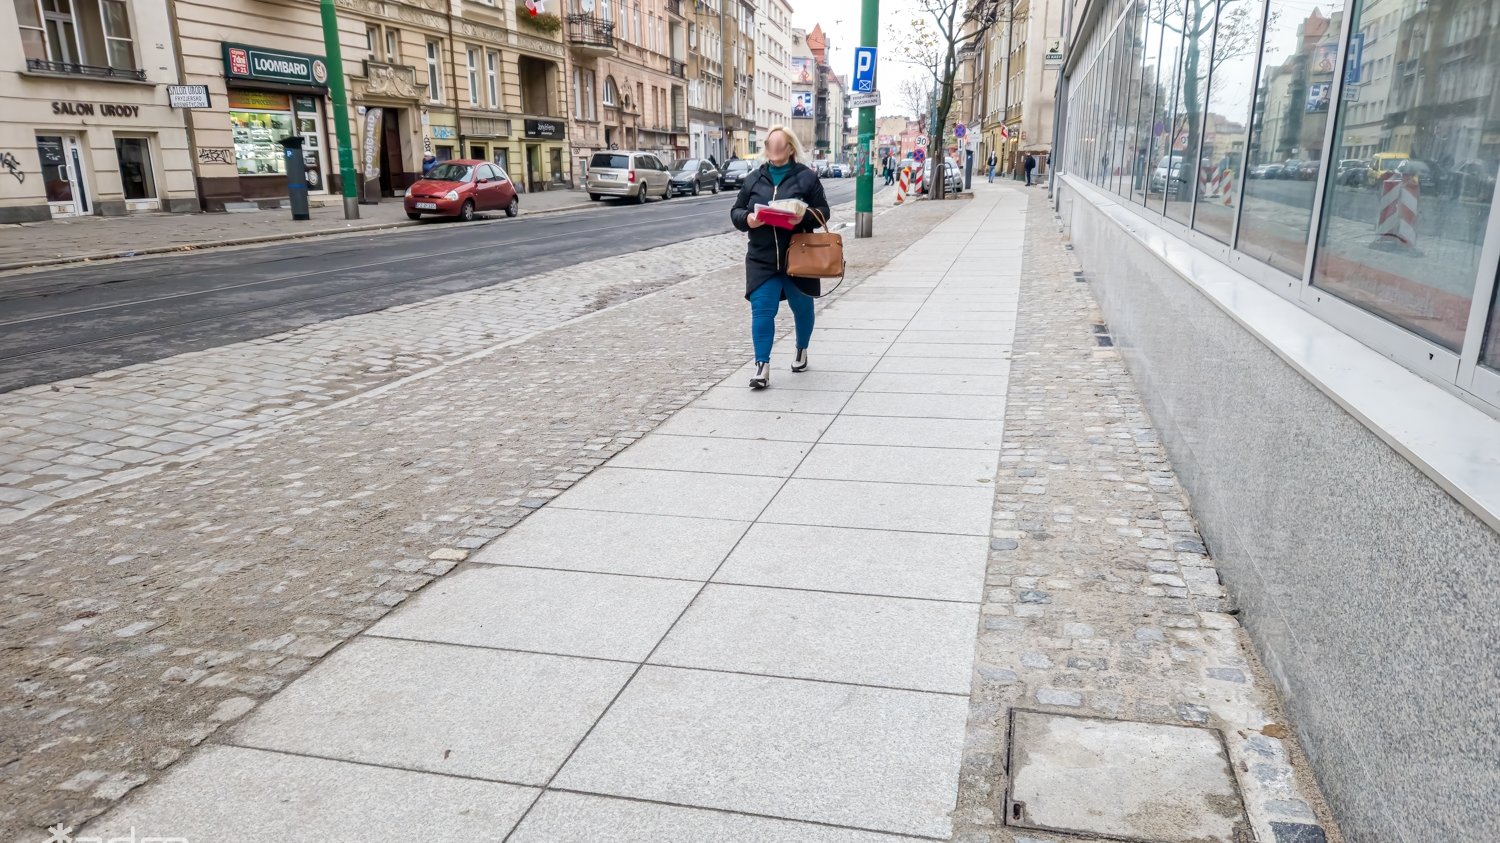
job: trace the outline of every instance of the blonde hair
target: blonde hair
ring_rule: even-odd
[[[800,140],[794,132],[781,123],[773,126],[767,131],[765,140],[761,144],[761,160],[769,162],[766,152],[766,143],[771,136],[779,132],[784,136],[792,152],[790,160],[806,164],[806,152]]]

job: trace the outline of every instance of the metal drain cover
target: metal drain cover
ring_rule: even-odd
[[[1233,843],[1253,839],[1223,741],[1217,732],[1201,728],[1088,718],[1014,709],[1012,715],[1010,771],[1011,780],[1006,809],[1007,824],[1011,826],[1154,843]]]

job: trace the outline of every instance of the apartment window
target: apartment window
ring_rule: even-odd
[[[429,99],[434,102],[441,102],[443,98],[441,75],[441,48],[439,42],[429,40],[426,45],[426,49],[428,76],[428,87]]]
[[[499,81],[498,76],[499,54],[494,51],[486,51],[486,76],[488,96],[488,103],[490,108],[499,108]]]
[[[380,30],[378,26],[367,26],[366,31],[366,50],[372,60],[379,56],[378,50],[380,46],[381,42]]]
[[[641,11],[640,4],[636,3],[633,10],[632,27],[634,34],[634,43],[639,44],[643,43],[641,31]]]
[[[586,105],[585,119],[592,120],[597,120],[595,92],[595,72],[591,70],[584,70],[582,79],[583,87],[583,99]]]
[[[603,92],[603,102],[605,106],[616,107],[619,102],[618,89],[613,76],[607,76],[605,80]]]
[[[574,117],[580,119],[583,117],[583,104],[580,96],[581,80],[581,70],[575,67],[572,78],[572,86],[571,91],[574,104]]]
[[[76,66],[104,67],[129,70],[136,70],[128,7],[124,0],[14,0],[24,55],[29,60]]]
[[[399,64],[401,55],[400,48],[400,32],[396,29],[387,28],[385,31],[385,40],[386,62],[393,64]]]
[[[479,86],[479,50],[470,46],[466,52],[466,64],[468,83],[469,104],[477,106],[480,102],[481,98]]]

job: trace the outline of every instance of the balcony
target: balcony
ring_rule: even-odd
[[[683,79],[686,79],[686,63],[678,60],[669,60],[669,72],[672,76]]]
[[[589,14],[574,14],[567,17],[567,33],[570,47],[582,55],[595,56],[611,56],[617,54],[613,36],[614,24]]]
[[[684,5],[683,0],[667,0],[666,6],[668,13],[680,17],[685,17]]]
[[[138,81],[146,81],[146,70],[140,70],[50,61],[28,58],[26,65],[29,72],[68,75],[72,75]]]

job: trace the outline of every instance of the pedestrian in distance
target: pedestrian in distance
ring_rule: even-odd
[[[424,154],[422,162],[422,174],[425,178],[438,163],[433,153],[429,151]]]
[[[994,181],[995,174],[998,163],[998,158],[993,149],[989,154],[987,161],[987,174],[988,182],[992,184]]]
[[[818,230],[827,221],[831,211],[820,178],[804,163],[806,154],[794,133],[778,124],[765,135],[762,163],[747,176],[730,214],[733,226],[748,234],[745,296],[751,306],[751,331],[755,369],[749,385],[755,390],[769,387],[770,358],[775,332],[775,319],[783,299],[794,315],[796,352],[790,371],[805,372],[809,367],[808,349],[814,325],[813,298],[821,293],[821,279],[789,277],[784,271],[793,234]],[[809,208],[790,230],[774,227],[759,219],[755,207],[786,199],[798,199]]]
[[[1037,166],[1037,159],[1029,153],[1024,157],[1025,181],[1026,186],[1033,186],[1033,172]]]

